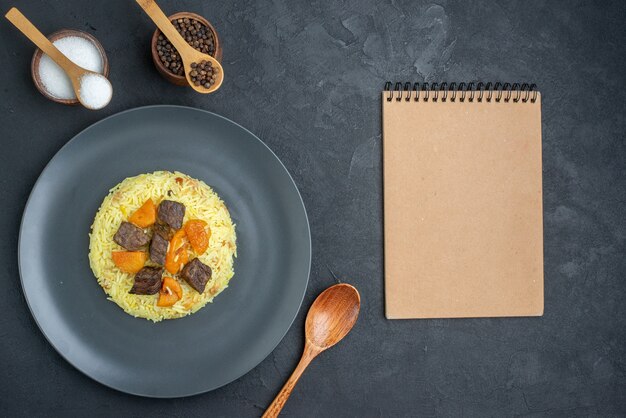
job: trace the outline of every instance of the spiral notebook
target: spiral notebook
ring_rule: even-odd
[[[430,84],[388,83],[382,93],[386,317],[390,319],[525,316],[541,316],[543,312],[543,240],[542,207],[541,97],[534,85],[490,83]]]

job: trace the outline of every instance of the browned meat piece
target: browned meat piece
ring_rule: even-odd
[[[114,236],[113,239],[116,243],[128,250],[135,251],[146,245],[150,240],[149,236],[140,228],[128,222],[122,222],[118,230]]]
[[[154,267],[144,267],[136,274],[134,283],[129,293],[143,295],[152,295],[158,293],[161,288],[163,268]]]
[[[178,202],[167,200],[163,200],[160,204],[158,208],[157,218],[159,221],[168,225],[172,228],[176,230],[181,229],[183,224],[183,220],[185,212],[185,206]]]
[[[159,235],[168,241],[171,241],[175,232],[172,228],[167,225],[159,223],[155,223],[154,228],[154,233]]]
[[[168,248],[169,242],[158,233],[154,233],[149,248],[150,260],[159,265],[164,265]]]
[[[207,265],[203,264],[197,257],[190,262],[186,264],[181,273],[181,277],[193,288],[200,293],[204,292],[206,284],[210,279],[212,274],[211,268]]]

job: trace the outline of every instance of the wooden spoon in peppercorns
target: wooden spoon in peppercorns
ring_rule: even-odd
[[[188,44],[155,2],[154,0],[136,0],[138,3],[177,50],[182,60],[185,76],[190,86],[199,93],[211,93],[217,90],[221,85],[223,81],[223,69],[220,63],[216,59],[209,55],[198,51]]]

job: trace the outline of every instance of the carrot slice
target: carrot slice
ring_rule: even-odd
[[[147,253],[140,251],[112,251],[112,258],[114,263],[118,268],[124,272],[129,273],[136,273],[143,268],[145,263],[147,259]]]
[[[156,207],[152,199],[148,199],[145,203],[130,216],[129,221],[130,222],[141,228],[146,228],[152,225],[156,222]]]
[[[165,269],[171,274],[177,274],[183,266],[188,260],[187,248],[185,240],[185,230],[181,229],[175,233],[170,243],[166,256]]]
[[[157,302],[157,306],[162,307],[168,307],[173,305],[182,298],[183,291],[179,283],[174,279],[170,277],[164,277],[163,280],[162,287],[159,293],[159,297]]]
[[[189,221],[184,225],[184,229],[187,237],[194,251],[197,255],[201,255],[207,250],[211,233],[210,227],[208,231],[206,230],[207,224],[204,220],[194,219]]]
[[[185,242],[182,247],[177,250],[176,255],[176,262],[178,262],[180,267],[179,266],[179,271],[189,261],[188,250],[189,245]]]

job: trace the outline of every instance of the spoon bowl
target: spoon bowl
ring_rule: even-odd
[[[277,417],[289,397],[301,375],[313,359],[322,352],[336,344],[346,336],[356,323],[360,308],[360,296],[356,288],[348,284],[340,284],[329,287],[316,298],[307,315],[305,326],[305,346],[301,359],[296,368],[272,403],[264,413],[263,418]]]
[[[75,77],[71,77],[73,86],[78,99],[83,106],[89,109],[95,110],[103,108],[108,105],[112,97],[112,86],[109,80],[101,74],[83,69],[79,67],[83,70]],[[95,96],[89,92],[89,86],[94,87],[97,85],[97,90],[107,94],[104,101],[101,101],[101,97]]]
[[[326,349],[336,344],[347,335],[357,321],[360,305],[360,296],[357,290],[352,286],[348,284],[340,284],[329,288],[320,294],[311,307],[307,316],[305,326],[305,335],[308,342],[321,349]]]
[[[198,92],[203,93],[210,93],[219,89],[223,81],[223,70],[219,61],[209,55],[196,50],[184,42],[188,46],[188,50],[181,54],[181,58],[183,62],[184,71],[185,77],[192,88]],[[192,80],[190,74],[192,70],[191,65],[194,63],[199,63],[202,61],[206,61],[212,64],[213,68],[217,70],[215,82],[208,88],[201,86],[196,86]],[[178,50],[178,45],[175,45]]]

